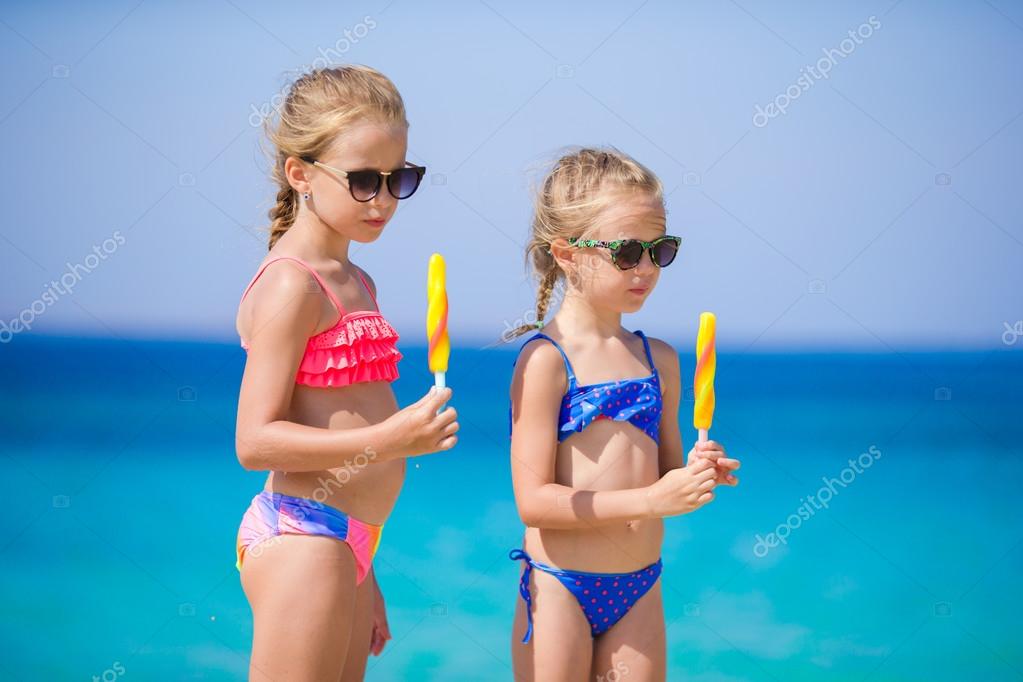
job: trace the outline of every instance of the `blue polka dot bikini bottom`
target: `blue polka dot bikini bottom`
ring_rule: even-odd
[[[591,627],[591,636],[596,637],[613,627],[657,581],[662,571],[662,563],[660,559],[655,563],[631,573],[617,574],[578,572],[561,569],[534,561],[522,548],[510,551],[509,558],[513,560],[523,560],[526,564],[520,581],[519,592],[526,605],[528,627],[522,642],[528,642],[531,637],[533,627],[532,616],[532,598],[529,588],[531,572],[534,568],[555,576],[576,599]]]

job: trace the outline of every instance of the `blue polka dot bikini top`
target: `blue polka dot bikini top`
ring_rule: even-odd
[[[572,366],[560,345],[545,334],[537,333],[523,344],[519,352],[529,343],[537,339],[546,339],[558,349],[564,361],[568,382],[568,386],[560,407],[558,427],[559,444],[574,433],[583,431],[589,424],[598,419],[611,419],[615,421],[628,421],[648,435],[655,443],[659,443],[659,423],[662,411],[662,399],[658,373],[652,357],[648,340],[642,331],[633,332],[642,339],[647,360],[651,369],[651,374],[645,377],[616,380],[585,385],[578,385]],[[511,411],[509,407],[509,434],[511,431]]]

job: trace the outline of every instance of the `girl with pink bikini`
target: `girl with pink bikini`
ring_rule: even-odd
[[[294,82],[269,133],[276,150],[277,203],[271,210],[270,252],[241,298],[236,325],[248,354],[240,391],[236,438],[238,460],[246,469],[269,471],[267,482],[243,516],[237,539],[237,564],[254,619],[250,680],[362,680],[368,653],[379,654],[389,636],[383,598],[371,569],[381,532],[402,487],[406,458],[453,448],[459,427],[453,407],[437,412],[451,397],[451,389],[433,389],[416,403],[400,411],[389,383],[398,377],[398,335],[379,310],[373,279],[349,259],[350,244],[375,242],[394,213],[399,200],[410,198],[419,186],[426,169],[406,162],[408,124],[402,99],[391,80],[366,66],[314,70]]]

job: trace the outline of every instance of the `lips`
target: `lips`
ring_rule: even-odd
[[[383,219],[377,220],[373,220],[370,219],[363,221],[375,228],[379,228],[383,227],[386,221],[382,220]]]
[[[639,295],[643,295],[650,289],[646,287],[642,287],[640,288],[631,288],[627,291]]]

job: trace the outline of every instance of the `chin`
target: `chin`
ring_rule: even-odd
[[[620,312],[623,314],[628,314],[637,312],[642,309],[643,303],[641,302],[637,304],[629,305],[624,306]]]
[[[374,242],[380,238],[383,233],[383,229],[375,232],[362,230],[357,233],[350,236],[350,239],[355,242],[364,244]]]

